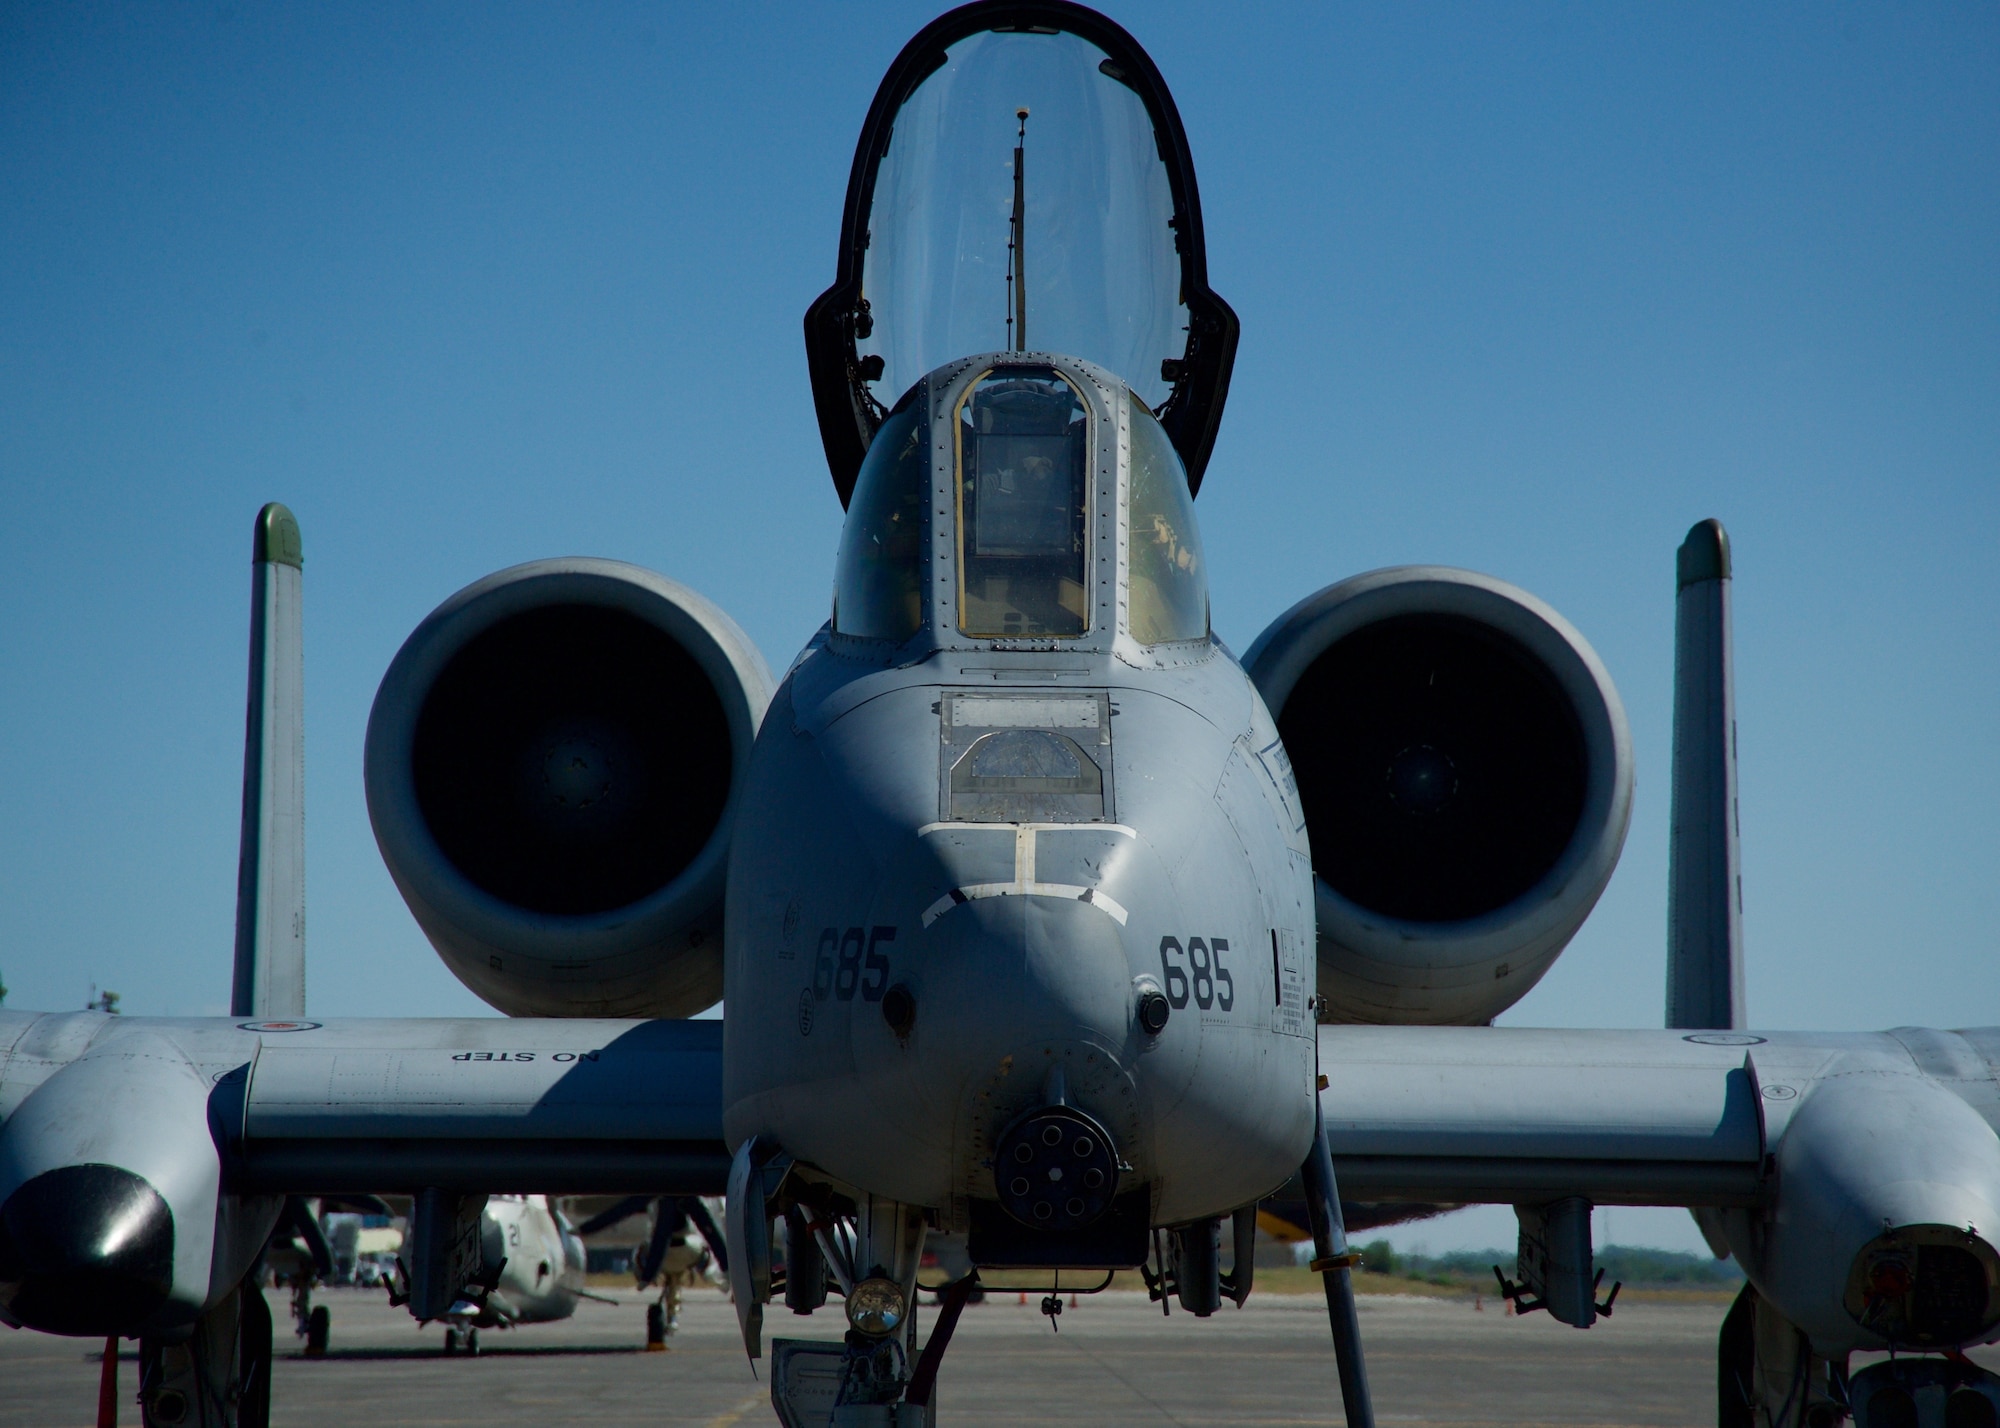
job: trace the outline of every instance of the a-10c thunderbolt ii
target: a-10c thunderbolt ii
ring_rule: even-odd
[[[116,1019],[93,1014],[0,1016],[0,1314],[46,1332],[139,1337],[149,1423],[261,1423],[268,1409],[269,1315],[244,1281],[289,1195],[411,1193],[410,1307],[437,1318],[483,1273],[482,1201],[496,1191],[727,1196],[728,1264],[748,1352],[762,1355],[768,1306],[810,1314],[838,1289],[845,1332],[773,1346],[773,1404],[786,1424],[932,1423],[942,1353],[978,1268],[1039,1269],[1077,1289],[1130,1265],[1198,1316],[1251,1291],[1249,1254],[1220,1267],[1273,1193],[1304,1199],[1324,1277],[1347,1422],[1372,1422],[1340,1209],[1348,1203],[1512,1203],[1522,1222],[1514,1295],[1580,1328],[1600,1313],[1589,1228],[1592,1203],[1683,1205],[1749,1275],[1718,1348],[1721,1423],[1994,1423],[1995,1382],[1951,1351],[2000,1336],[2000,1031],[1765,1035],[1745,1030],[1736,899],[1727,541],[1702,523],[1680,550],[1668,1030],[1553,1032],[1487,1026],[1546,972],[1611,875],[1630,810],[1631,746],[1612,682],[1584,639],[1547,605],[1493,578],[1432,567],[1380,571],[1325,588],[1280,616],[1240,661],[1213,639],[1194,504],[1221,415],[1239,329],[1209,284],[1191,150],[1162,76],[1131,35],[1076,5],[1009,1],[951,11],[901,51],[865,119],[842,220],[837,279],[805,319],[814,400],[845,518],[832,618],[777,684],[729,617],[674,581],[609,561],[562,559],[505,570],[449,598],[410,636],[378,693],[365,750],[369,811],[393,878],[446,963],[511,1020]],[[243,976],[292,975],[290,816],[259,793],[298,747],[254,659]],[[919,1259],[934,1234],[965,1260],[927,1337],[911,1312]],[[1904,1356],[1849,1377],[1849,1354],[1884,1347]],[[684,1019],[727,994],[724,1022]]]
[[[585,1255],[582,1241],[567,1220],[540,1194],[496,1194],[488,1196],[480,1223],[483,1261],[496,1267],[491,1284],[478,1286],[486,1292],[456,1300],[446,1312],[444,1352],[479,1352],[479,1329],[505,1328],[570,1319],[586,1292],[583,1286]]]
[[[573,1317],[580,1299],[591,1296],[584,1287],[585,1250],[577,1230],[543,1194],[496,1194],[486,1197],[479,1228],[483,1275],[444,1311],[444,1353],[479,1353],[479,1330],[555,1322]],[[324,1354],[331,1345],[331,1308],[311,1305],[311,1289],[332,1274],[332,1253],[316,1221],[293,1210],[289,1224],[281,1217],[278,1234],[264,1251],[266,1265],[283,1270],[279,1279],[293,1289],[293,1317],[308,1354]],[[391,1303],[401,1301],[395,1277],[390,1278]]]
[[[573,1225],[564,1210],[540,1194],[489,1194],[486,1199],[479,1230],[484,1279],[446,1310],[444,1352],[480,1352],[479,1329],[506,1329],[565,1320],[573,1316],[581,1299],[615,1303],[585,1289],[585,1236],[647,1210],[646,1197],[627,1197],[582,1225]],[[682,1283],[701,1277],[714,1259],[706,1241],[720,1242],[720,1231],[702,1201],[659,1199],[649,1238],[635,1265],[639,1287],[659,1286],[660,1299],[646,1306],[646,1342],[649,1349],[662,1349],[675,1323]]]

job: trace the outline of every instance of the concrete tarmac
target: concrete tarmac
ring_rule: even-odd
[[[565,1323],[483,1332],[479,1357],[442,1356],[442,1328],[420,1329],[378,1291],[332,1290],[319,1296],[332,1309],[332,1351],[307,1360],[291,1333],[283,1294],[270,1295],[279,1333],[272,1422],[285,1428],[475,1425],[479,1428],[656,1425],[708,1428],[775,1423],[767,1388],[745,1361],[732,1306],[715,1290],[692,1291],[668,1353],[643,1353],[644,1297],[618,1291],[616,1306],[587,1302]],[[1322,1298],[1262,1293],[1203,1322],[1177,1310],[1167,1319],[1139,1293],[1107,1293],[1066,1308],[1054,1333],[1033,1295],[998,1292],[965,1312],[938,1383],[939,1423],[950,1428],[1027,1423],[1285,1425],[1343,1422]],[[1479,1313],[1465,1300],[1364,1296],[1360,1311],[1378,1419],[1385,1425],[1703,1425],[1715,1423],[1714,1345],[1726,1304],[1620,1301],[1615,1317],[1579,1332],[1538,1315],[1512,1319],[1489,1297]],[[0,1428],[87,1428],[94,1420],[102,1343],[0,1330]],[[767,1336],[836,1339],[843,1325],[837,1300],[809,1319],[767,1309]],[[126,1342],[120,1365],[121,1424],[138,1424],[136,1345]]]

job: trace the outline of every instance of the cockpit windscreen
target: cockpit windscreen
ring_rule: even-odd
[[[1203,554],[1185,469],[1162,427],[1136,398],[1129,398],[1130,462],[1128,496],[1129,526],[1129,623],[1131,635],[1141,644],[1203,640],[1209,635],[1209,600]]]
[[[1089,472],[1088,419],[1082,399],[1064,378],[1052,369],[1025,367],[991,372],[972,386],[960,404],[957,437],[960,546],[960,629],[968,635],[1008,638],[1075,637],[1087,631],[1089,613],[1087,543]]]
[[[1152,407],[1170,395],[1161,362],[1180,358],[1188,341],[1172,227],[1173,195],[1145,105],[1099,48],[1072,34],[981,32],[950,46],[945,64],[919,84],[901,106],[876,179],[861,286],[872,326],[856,349],[885,363],[876,391],[898,395],[932,368],[972,353],[999,350],[1056,352],[1097,362],[1122,378]]]
[[[836,573],[834,627],[841,634],[900,643],[920,628],[926,509],[930,487],[929,430],[921,404],[912,402],[894,412],[883,425],[863,464],[843,532]]]

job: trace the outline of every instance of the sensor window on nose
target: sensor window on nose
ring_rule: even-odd
[[[950,817],[970,821],[1060,821],[1104,817],[1102,771],[1072,738],[1047,730],[1005,730],[982,735],[954,764],[949,775]]]
[[[1018,792],[1099,794],[1103,785],[1100,772],[1074,741],[1063,735],[1041,730],[1005,730],[982,736],[954,767],[954,786]]]
[[[957,822],[1056,823],[1095,822],[1110,818],[1110,722],[1107,697],[1097,693],[1042,696],[999,696],[953,692],[941,703],[941,817]]]

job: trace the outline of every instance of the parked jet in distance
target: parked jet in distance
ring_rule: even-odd
[[[717,1217],[721,1210],[720,1201],[706,1202],[698,1197],[642,1196],[622,1197],[578,1226],[578,1236],[586,1237],[646,1213],[651,1219],[646,1243],[631,1265],[638,1289],[658,1288],[660,1297],[646,1308],[646,1343],[649,1350],[664,1349],[667,1336],[678,1326],[682,1290],[700,1282],[724,1283],[719,1274],[726,1272],[726,1252]]]
[[[499,1266],[491,1284],[480,1294],[459,1299],[447,1310],[444,1353],[479,1352],[479,1329],[504,1328],[569,1319],[586,1293],[583,1287],[585,1260],[582,1242],[569,1222],[540,1195],[491,1195],[483,1209],[481,1227],[485,1261]]]
[[[1097,13],[1057,0],[987,0],[944,15],[909,41],[876,92],[853,163],[834,282],[805,316],[821,437],[846,513],[832,616],[779,682],[726,614],[675,581],[614,561],[565,558],[506,569],[455,594],[419,624],[382,680],[364,755],[369,812],[390,873],[443,960],[509,1020],[0,1016],[0,1314],[46,1332],[140,1337],[149,1423],[262,1423],[268,1415],[269,1315],[243,1281],[292,1195],[411,1193],[410,1310],[438,1319],[493,1273],[480,1225],[494,1192],[699,1196],[727,1188],[726,1257],[747,1352],[761,1357],[767,1304],[810,1315],[839,1290],[842,1334],[773,1343],[773,1404],[786,1424],[929,1424],[940,1361],[980,1268],[1109,1273],[1130,1266],[1198,1317],[1253,1290],[1248,1254],[1222,1274],[1222,1226],[1245,1246],[1260,1204],[1296,1176],[1326,1289],[1347,1422],[1373,1423],[1340,1201],[1515,1205],[1520,1303],[1582,1328],[1597,1317],[1592,1204],[1685,1205],[1750,1279],[1719,1344],[1723,1423],[1994,1423],[2000,1384],[1954,1352],[2000,1335],[2000,1031],[1809,1034],[1745,1030],[1736,890],[1728,542],[1716,522],[1697,524],[1679,552],[1668,1031],[1533,1031],[1488,1026],[1542,977],[1596,903],[1624,843],[1632,752],[1618,693],[1583,635],[1543,602],[1495,578],[1433,566],[1376,571],[1326,587],[1278,617],[1240,661],[1212,637],[1195,501],[1223,411],[1239,329],[1209,281],[1192,152],[1163,77],[1133,37]],[[238,979],[254,993],[297,974],[296,757],[280,655],[296,638],[297,553],[260,522]],[[922,1345],[910,1309],[927,1238],[963,1239],[966,1262]],[[1849,1354],[1884,1347],[1905,1356],[1849,1377]],[[686,1020],[728,992],[725,1022]]]

